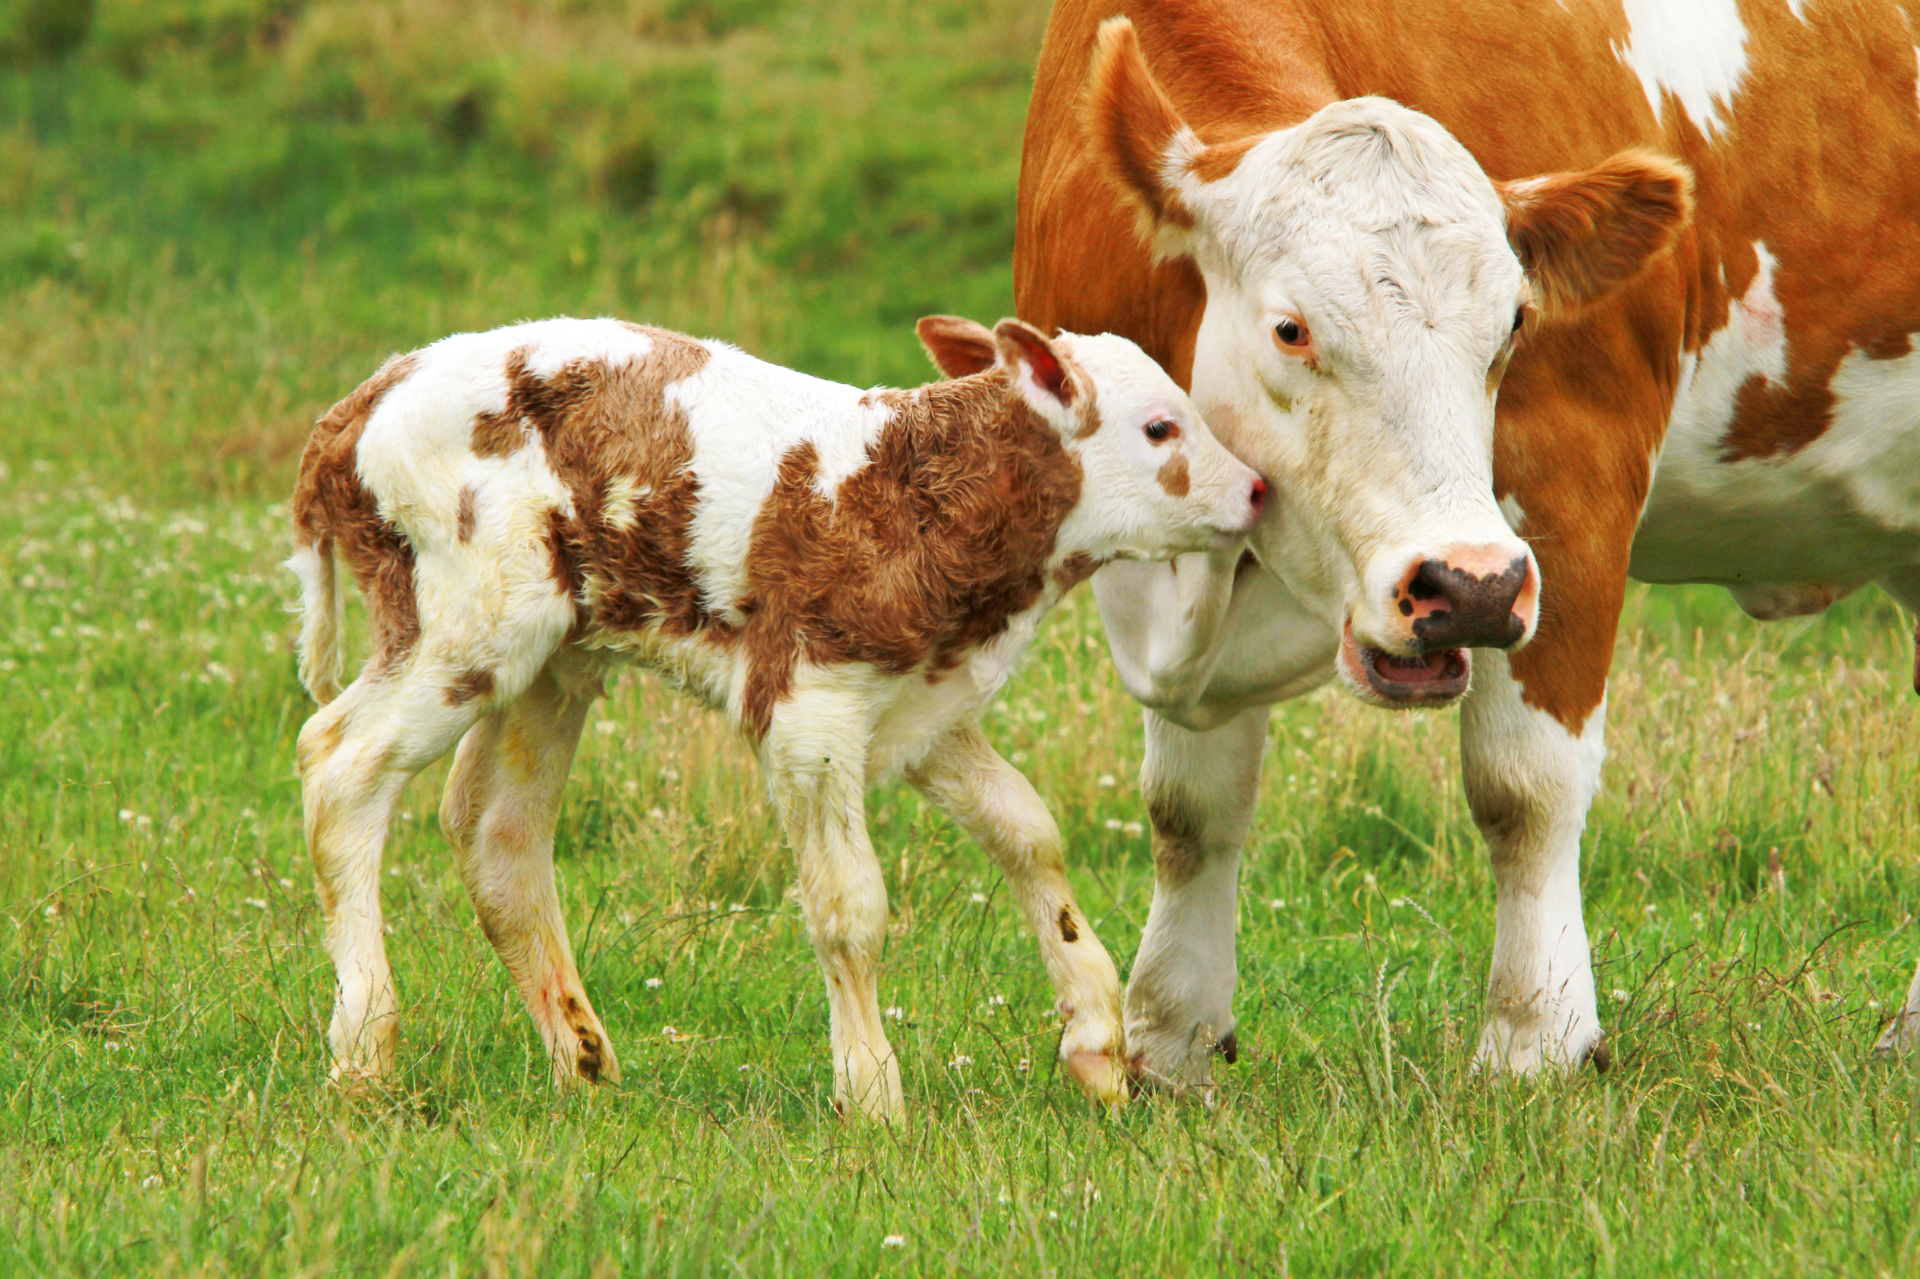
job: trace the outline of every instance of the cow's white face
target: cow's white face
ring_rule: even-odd
[[[1193,395],[1230,449],[1273,480],[1275,499],[1254,540],[1264,563],[1342,638],[1338,667],[1343,685],[1371,703],[1393,706],[1443,705],[1467,689],[1470,648],[1523,645],[1537,625],[1540,570],[1494,500],[1494,405],[1500,379],[1529,314],[1610,291],[1669,241],[1686,209],[1685,173],[1648,157],[1618,157],[1597,171],[1496,187],[1462,145],[1433,119],[1381,98],[1335,101],[1296,126],[1209,148],[1183,124],[1148,71],[1124,19],[1103,26],[1086,116],[1113,178],[1140,210],[1142,232],[1160,257],[1190,257],[1207,285],[1193,363]]]
[[[1368,700],[1399,705],[1445,701],[1465,689],[1468,645],[1524,643],[1537,619],[1538,569],[1494,502],[1492,456],[1495,387],[1528,299],[1524,274],[1506,238],[1503,209],[1491,183],[1458,143],[1428,119],[1382,99],[1336,103],[1296,128],[1266,136],[1223,179],[1183,183],[1194,221],[1187,245],[1207,284],[1207,305],[1194,354],[1194,393],[1220,422],[1227,445],[1276,481],[1281,496],[1259,539],[1263,560],[1344,636],[1340,668],[1345,683]]]
[[[1132,341],[1110,335],[1087,336],[1064,333],[1049,338],[1017,320],[1004,320],[992,331],[966,320],[943,316],[923,318],[917,331],[941,370],[956,378],[996,367],[1006,370],[1014,391],[1038,417],[1052,425],[1081,470],[1080,499],[1058,532],[1057,553],[1091,563],[1119,559],[1158,560],[1235,545],[1249,534],[1264,509],[1268,485],[1217,441],[1185,392]]]

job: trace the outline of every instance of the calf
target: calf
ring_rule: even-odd
[[[929,316],[918,332],[940,367],[966,375],[911,391],[861,391],[766,364],[725,345],[607,320],[555,320],[454,337],[392,361],[321,419],[305,451],[293,504],[296,572],[303,583],[302,677],[321,706],[298,738],[307,835],[338,984],[329,1040],[338,1081],[377,1078],[393,1065],[398,1017],[377,893],[382,846],[392,811],[410,777],[458,743],[440,814],[480,921],[527,1003],[559,1080],[618,1081],[615,1053],[579,979],[555,891],[551,855],[558,800],[589,707],[618,663],[640,662],[729,718],[755,746],[798,867],[802,908],[829,989],[835,1108],[891,1118],[902,1108],[898,1065],[883,1030],[875,983],[886,923],[885,885],[864,824],[864,790],[902,775],[979,841],[1006,875],[1039,943],[1067,1023],[1060,1051],[1072,1077],[1104,1102],[1125,1096],[1125,1057],[1116,971],[1067,885],[1059,831],[1030,784],[989,746],[976,722],[1052,605],[1102,563],[1232,546],[1261,510],[1265,483],[1217,444],[1183,392],[1131,342]],[[340,557],[367,596],[373,653],[361,676],[340,692]]]

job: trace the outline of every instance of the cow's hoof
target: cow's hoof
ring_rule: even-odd
[[[1589,1062],[1602,1073],[1611,1067],[1612,1058],[1602,1030],[1595,1021],[1580,1018],[1540,1020],[1519,1027],[1497,1016],[1483,1030],[1472,1066],[1478,1074],[1530,1077],[1548,1073],[1566,1073]],[[1565,1034],[1549,1034],[1543,1027],[1552,1024],[1568,1024]]]

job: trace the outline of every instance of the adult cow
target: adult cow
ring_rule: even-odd
[[[1920,224],[1920,102],[1916,98],[1915,6],[1860,0],[1578,0],[1526,6],[1498,0],[1057,0],[1046,36],[1025,137],[1016,268],[1019,313],[1036,324],[1130,336],[1171,370],[1232,449],[1275,481],[1276,502],[1243,561],[1232,554],[1104,569],[1095,583],[1119,670],[1147,711],[1143,783],[1154,828],[1157,887],[1126,1000],[1129,1046],[1146,1073],[1180,1085],[1206,1082],[1216,1047],[1232,1060],[1236,869],[1254,804],[1269,705],[1335,678],[1366,702],[1407,707],[1461,702],[1465,793],[1491,853],[1499,901],[1480,1063],[1519,1072],[1606,1058],[1579,893],[1579,841],[1599,776],[1608,669],[1626,580],[1723,582],[1756,617],[1811,613],[1872,579],[1912,606],[1920,595]],[[1883,1044],[1908,1043],[1920,1027],[1920,977]]]

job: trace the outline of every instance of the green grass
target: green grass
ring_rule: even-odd
[[[578,4],[357,6],[99,2],[82,41],[60,52],[30,3],[0,7],[0,502],[0,1274],[737,1274],[997,1273],[1910,1274],[1920,1267],[1919,1075],[1868,1053],[1920,950],[1920,735],[1906,619],[1869,591],[1814,623],[1758,628],[1711,591],[1634,592],[1616,665],[1606,786],[1586,839],[1586,887],[1616,1068],[1555,1081],[1491,1083],[1468,1072],[1493,924],[1490,874],[1460,795],[1453,715],[1385,716],[1328,692],[1278,708],[1241,903],[1240,1051],[1213,1108],[1153,1102],[1101,1117],[1053,1069],[1057,1025],[1040,967],[983,855],[901,788],[871,802],[895,916],[884,978],[914,1115],[903,1132],[839,1123],[827,1103],[826,1005],[757,774],[721,724],[634,676],[595,714],[563,810],[557,863],[583,973],[620,1052],[626,1084],[573,1098],[550,1093],[538,1041],[476,925],[435,824],[438,768],[410,791],[384,879],[403,1014],[402,1070],[392,1098],[349,1102],[323,1084],[330,983],[301,842],[291,743],[310,708],[292,674],[283,498],[305,422],[394,348],[524,314],[607,310],[704,330],[849,380],[920,380],[908,324],[919,309],[1002,314],[1019,120],[1040,17],[1017,5]],[[1084,591],[1049,628],[988,726],[1061,818],[1080,898],[1124,968],[1151,898],[1136,726]],[[921,156],[899,187],[861,191],[859,156]]]

